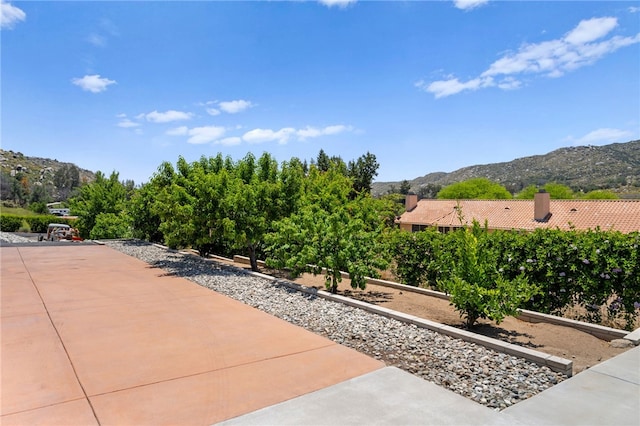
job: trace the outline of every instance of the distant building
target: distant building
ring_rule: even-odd
[[[448,200],[426,199],[418,200],[417,195],[410,194],[406,198],[406,211],[395,221],[401,229],[416,232],[432,226],[442,232],[447,232],[465,225],[471,225],[474,219],[484,226],[486,221],[489,230],[512,230],[516,229],[532,231],[538,228],[546,228],[566,230],[574,229],[583,230],[600,228],[602,230],[614,230],[626,233],[640,231],[640,200],[552,200],[547,192],[538,192],[533,200]],[[463,217],[463,224],[460,223],[458,207]]]

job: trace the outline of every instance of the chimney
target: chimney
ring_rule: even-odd
[[[540,222],[544,222],[548,221],[551,216],[550,207],[550,194],[543,189],[534,195],[534,220]]]
[[[418,198],[417,194],[407,194],[405,200],[405,209],[407,212],[411,211],[416,207],[418,202]]]

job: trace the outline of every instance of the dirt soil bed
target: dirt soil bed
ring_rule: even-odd
[[[471,330],[476,333],[553,355],[559,356],[573,361],[573,372],[576,374],[592,366],[628,350],[609,346],[609,342],[602,340],[587,333],[568,327],[544,323],[531,323],[507,316],[499,325],[487,320],[479,319],[476,326]],[[372,284],[368,284],[365,290],[353,290],[350,285],[350,280],[344,279],[340,284],[338,294],[416,316],[422,318],[459,328],[465,328],[465,322],[447,300]],[[324,277],[306,274],[295,280],[296,283],[324,290]]]
[[[623,348],[613,348],[608,342],[573,328],[545,323],[532,323],[508,317],[498,325],[491,321],[480,319],[472,331],[476,333],[567,359],[573,361],[573,373],[576,374],[588,368],[628,350]],[[458,328],[465,329],[465,322],[447,300],[372,284],[368,284],[365,290],[353,290],[349,279],[343,279],[339,287],[338,294]],[[292,281],[305,286],[325,290],[323,275],[305,274],[299,278]],[[271,275],[281,275],[265,269],[259,272]],[[248,269],[248,265],[230,262],[234,265]]]

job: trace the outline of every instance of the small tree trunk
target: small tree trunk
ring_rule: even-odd
[[[254,246],[252,245],[248,245],[249,255],[250,264],[251,268],[252,271],[256,272],[258,271],[258,267],[256,255],[256,250]]]

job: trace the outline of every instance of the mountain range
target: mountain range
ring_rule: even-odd
[[[586,192],[597,189],[609,189],[623,196],[640,196],[640,139],[623,143],[617,143],[601,146],[582,146],[561,148],[545,154],[520,158],[507,162],[465,167],[449,173],[443,172],[435,172],[408,181],[411,191],[419,194],[436,190],[441,187],[474,178],[485,178],[505,186],[510,192],[515,193],[530,185],[541,186],[550,182],[562,184],[570,187],[577,192]],[[372,186],[372,194],[376,196],[389,193],[400,188],[401,182],[374,182]]]

